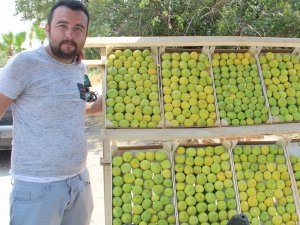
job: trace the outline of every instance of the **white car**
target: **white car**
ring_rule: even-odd
[[[12,115],[11,107],[10,106],[0,121],[0,150],[11,150],[12,134],[12,126],[13,122]],[[0,72],[1,72],[1,68],[0,67]],[[1,73],[0,74],[1,76]]]
[[[0,121],[0,150],[11,150],[12,134],[12,115],[10,107]]]

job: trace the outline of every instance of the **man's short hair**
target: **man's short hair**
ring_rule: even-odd
[[[89,19],[90,19],[88,11],[84,4],[78,0],[60,0],[53,6],[48,16],[48,19],[47,24],[50,26],[51,23],[53,18],[54,11],[59,7],[64,6],[70,9],[75,10],[81,11],[84,12],[87,17],[88,21],[87,25],[88,23],[89,25]]]

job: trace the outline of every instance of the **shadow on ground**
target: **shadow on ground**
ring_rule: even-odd
[[[100,138],[100,134],[102,127],[103,121],[103,117],[99,114],[95,114],[97,115],[91,115],[86,117],[85,124],[85,131],[88,143],[88,150],[89,154],[96,155],[101,157],[102,155],[103,150],[102,149],[102,142]]]

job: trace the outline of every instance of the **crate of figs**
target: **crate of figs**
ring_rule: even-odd
[[[171,155],[171,151],[169,147],[160,145],[150,146],[135,146],[119,147],[112,150],[112,165],[111,169],[112,173],[112,216],[114,225],[131,224],[166,224],[175,225],[176,221],[174,197],[173,178]]]
[[[164,49],[160,49],[161,85],[163,105],[163,110],[165,122],[165,127],[173,128],[196,127],[214,127],[219,125],[219,118],[216,103],[216,98],[211,71],[210,55],[201,48],[192,49],[180,48],[166,48]]]
[[[221,145],[198,146],[196,145],[180,145],[174,151],[174,166],[175,174],[176,202],[178,213],[178,220],[179,224],[227,224],[230,219],[235,215],[239,213],[239,201],[237,200],[236,189],[232,169],[229,149]]]
[[[290,50],[286,51],[264,50],[259,55],[259,62],[264,83],[266,87],[267,96],[270,107],[270,111],[272,115],[272,122],[277,123],[300,122],[300,71],[299,54],[293,53]]]
[[[293,185],[289,168],[288,157],[285,148],[273,143],[240,143],[232,149],[232,151],[234,162],[234,166],[240,202],[241,212],[248,217],[250,224],[299,224],[299,209],[297,206],[296,191]]]
[[[266,99],[266,97],[255,54],[248,49],[243,49],[239,50],[235,49],[216,49],[212,55],[212,68],[217,98],[217,102],[222,126],[260,125],[270,122],[269,108]]]
[[[162,113],[160,103],[157,61],[157,55],[154,50],[149,48],[141,49],[127,49],[112,49],[107,57],[106,74],[106,86],[105,95],[106,117],[105,124],[106,128],[161,128]]]

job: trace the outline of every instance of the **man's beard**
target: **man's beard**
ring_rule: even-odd
[[[66,60],[71,59],[71,60],[75,59],[75,58],[77,54],[77,45],[74,41],[70,40],[64,40],[60,42],[58,46],[54,46],[49,40],[49,46],[53,55],[58,58]],[[61,46],[64,44],[72,44],[75,48],[74,50],[68,53],[63,52],[61,49]]]

